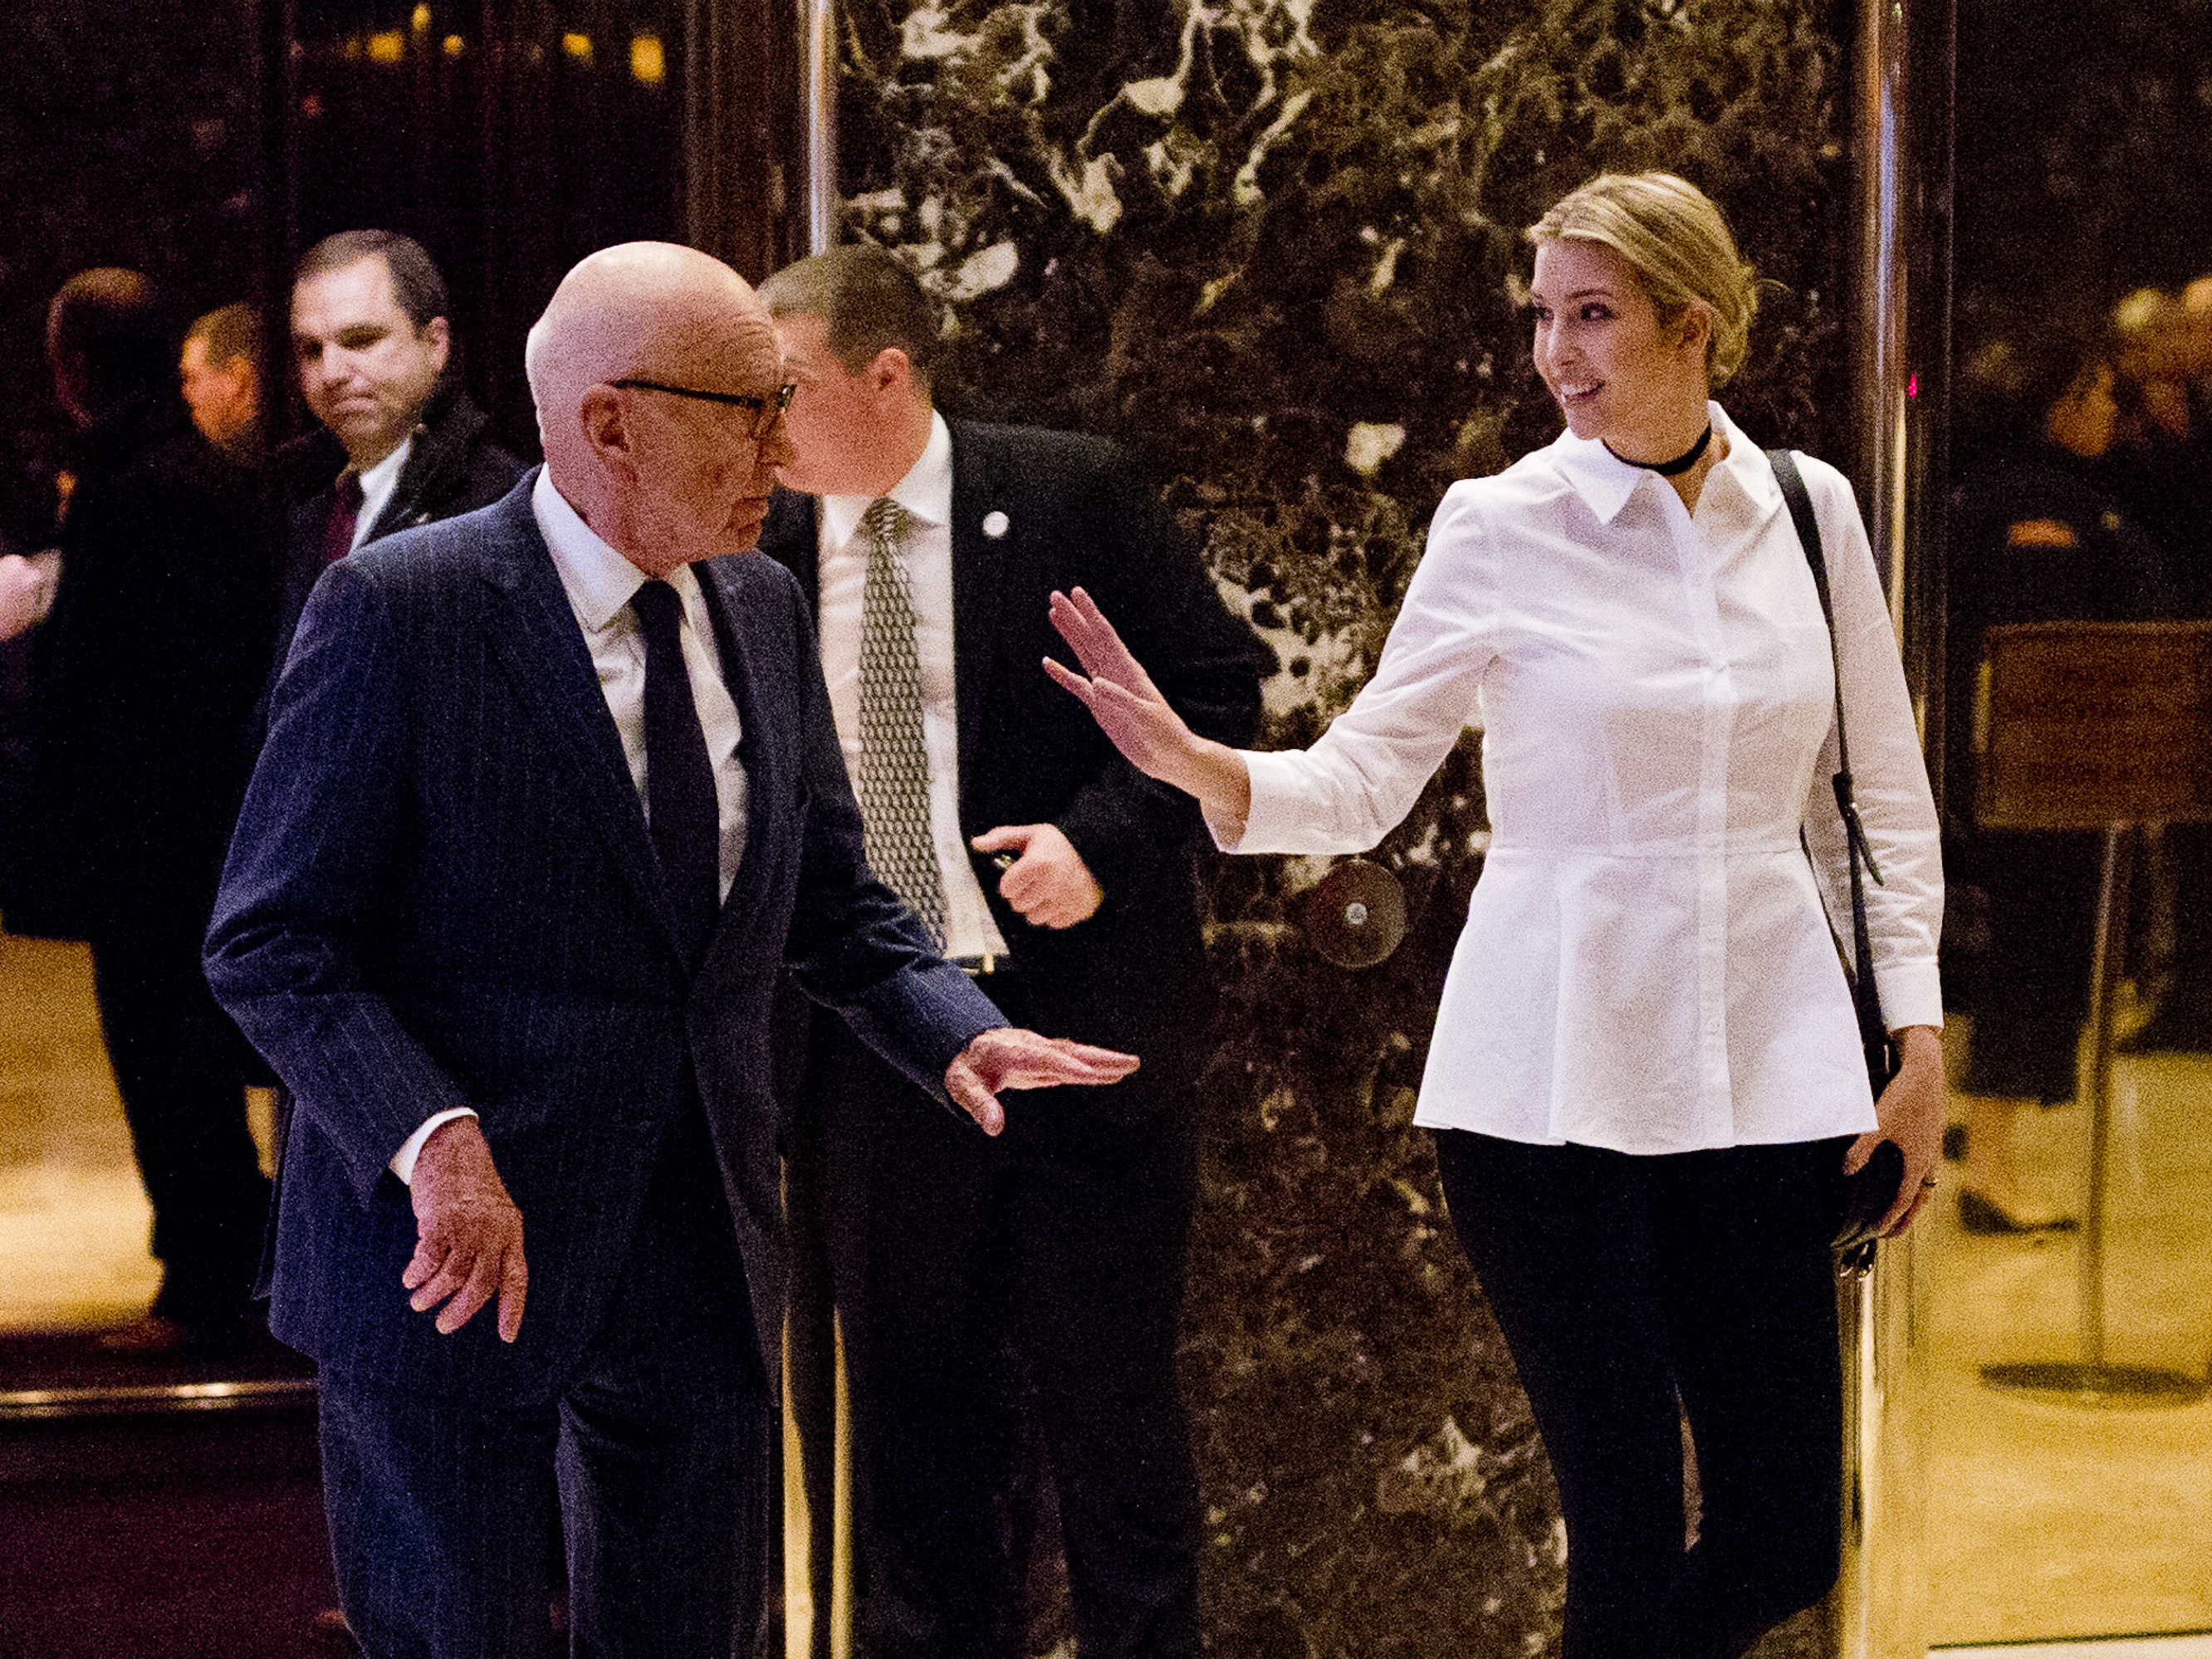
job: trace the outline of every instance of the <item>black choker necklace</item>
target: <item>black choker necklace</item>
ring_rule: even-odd
[[[1667,477],[1676,477],[1694,466],[1705,453],[1713,436],[1713,428],[1711,422],[1689,450],[1674,460],[1663,462],[1649,462],[1635,460],[1621,455],[1607,443],[1607,451],[1617,459]]]

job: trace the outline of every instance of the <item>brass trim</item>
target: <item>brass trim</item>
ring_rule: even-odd
[[[94,1385],[0,1391],[0,1422],[8,1422],[129,1416],[157,1416],[191,1413],[271,1411],[295,1406],[312,1406],[317,1393],[313,1377],[161,1384]]]

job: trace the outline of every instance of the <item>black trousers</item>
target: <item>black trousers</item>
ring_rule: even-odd
[[[2063,1103],[2075,1096],[2078,1047],[2089,1006],[2101,859],[2100,838],[2094,835],[2044,832],[1990,833],[1983,836],[1974,852],[1989,903],[1989,946],[1974,1001],[1964,1083],[1967,1092]]]
[[[246,1314],[269,1207],[269,1189],[246,1118],[244,1091],[247,1050],[207,987],[199,956],[200,929],[185,921],[106,933],[92,941],[94,989],[105,1039],[154,1217],[152,1250],[165,1271],[155,1311],[191,1325],[223,1325]]]
[[[1566,1526],[1569,1570],[1562,1659],[1734,1659],[1775,1623],[1821,1598],[1838,1576],[1840,1553],[1841,1374],[1830,1240],[1838,1212],[1844,1139],[1638,1157],[1576,1146],[1543,1147],[1449,1130],[1435,1135],[1442,1180],[1457,1233],[1515,1358],[1557,1480]],[[1686,1552],[1680,1422],[1686,1416],[1694,1444],[1702,1502],[1698,1541]]]
[[[2195,1048],[2212,1048],[2212,825],[2176,825],[2166,830],[2168,843],[2176,866],[2173,953],[2169,984],[2159,1004],[2160,1023]]]
[[[701,1122],[694,1121],[663,1151],[606,1322],[590,1346],[583,1369],[555,1399],[514,1407],[420,1395],[402,1379],[365,1379],[325,1369],[319,1384],[325,1492],[341,1602],[368,1659],[537,1659],[558,1653],[612,1659],[750,1659],[761,1610],[769,1523],[769,1401],[736,1245]],[[571,1636],[565,1641],[552,1628],[553,1565],[565,1536]]]
[[[1197,1651],[1195,1480],[1173,1358],[1195,1170],[1188,1100],[1132,1127],[1103,1125],[1086,1114],[1084,1090],[1024,1092],[1009,1100],[1006,1133],[991,1140],[930,1101],[830,1022],[818,1022],[806,1091],[846,1188],[830,1194],[831,1276],[837,1285],[852,1385],[861,1570],[861,1648],[870,1659],[1020,1659],[1022,1539],[1012,1504],[1026,1391],[1058,1497],[1078,1644],[1086,1659],[1194,1659]],[[1019,994],[997,983],[987,988],[1005,1006]]]

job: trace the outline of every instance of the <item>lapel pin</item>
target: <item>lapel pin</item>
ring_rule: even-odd
[[[999,510],[993,510],[983,517],[981,527],[985,536],[993,539],[1004,538],[1010,528],[1010,520],[1006,514]]]

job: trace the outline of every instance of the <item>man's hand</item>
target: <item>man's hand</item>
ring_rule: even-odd
[[[1018,914],[1035,925],[1061,930],[1088,920],[1102,904],[1104,893],[1077,850],[1057,827],[1049,823],[1000,826],[974,838],[970,845],[981,853],[1012,852],[1018,855],[1005,869],[1000,885],[1000,893]]]
[[[971,1115],[987,1134],[997,1135],[1004,1127],[1004,1111],[997,1097],[998,1091],[1070,1085],[1098,1085],[1115,1083],[1139,1069],[1138,1056],[1062,1039],[1048,1038],[1020,1028],[996,1028],[979,1033],[946,1069],[945,1087],[955,1101]]]
[[[0,556],[0,642],[14,639],[42,621],[52,605],[59,556],[51,550],[31,557],[16,555]]]
[[[445,1304],[435,1322],[438,1331],[449,1334],[461,1328],[497,1294],[499,1336],[512,1344],[519,1334],[527,1285],[521,1214],[502,1183],[476,1118],[461,1116],[440,1126],[422,1146],[412,1171],[411,1194],[418,1226],[418,1243],[401,1280],[417,1313]]]

